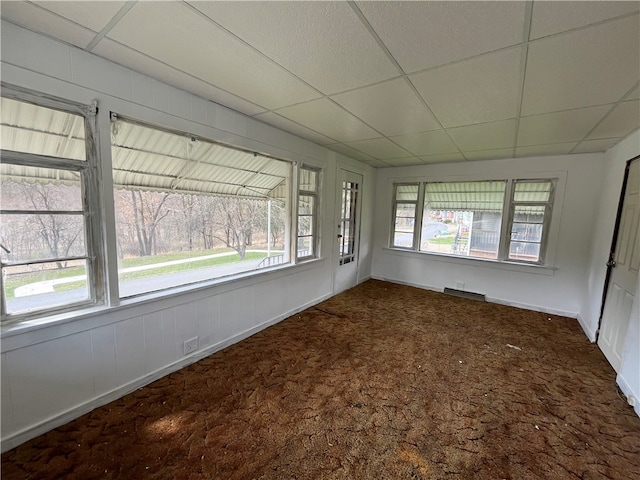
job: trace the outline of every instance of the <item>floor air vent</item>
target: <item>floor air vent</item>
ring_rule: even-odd
[[[450,295],[469,299],[481,301],[485,302],[486,300],[485,295],[483,294],[465,291],[446,287],[445,286],[444,293]]]

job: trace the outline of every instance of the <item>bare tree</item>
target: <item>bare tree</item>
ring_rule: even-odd
[[[169,210],[163,208],[170,194],[168,193],[162,193],[144,192],[131,190],[130,193],[131,200],[130,201],[133,208],[133,217],[135,230],[138,246],[138,256],[150,256],[154,251],[155,239],[158,226],[161,221],[169,214]]]
[[[217,231],[214,237],[224,241],[239,254],[241,260],[244,260],[246,256],[246,248],[250,244],[251,240],[254,222],[256,221],[256,214],[258,207],[256,200],[233,198],[220,198],[218,205],[222,214],[219,225],[225,233],[226,238],[221,236]]]
[[[31,227],[31,232],[39,234],[51,258],[69,257],[76,242],[82,236],[83,226],[82,217],[78,216],[47,214],[39,214],[28,217],[27,228]],[[26,201],[32,205],[34,210],[47,211],[53,211],[62,209],[60,203],[64,203],[66,192],[64,187],[35,183],[33,184],[22,184],[20,189]],[[66,268],[66,262],[56,262],[58,268]]]

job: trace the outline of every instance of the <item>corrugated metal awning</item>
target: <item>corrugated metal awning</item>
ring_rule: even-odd
[[[425,203],[429,209],[434,210],[473,211],[478,212],[501,212],[503,208],[506,181],[485,181],[483,182],[457,182],[427,183],[425,187]]]
[[[224,195],[254,198],[286,198],[288,181],[292,170],[291,163],[236,149],[191,137],[119,119],[112,123],[112,162],[114,187],[141,190],[212,195]],[[83,117],[6,98],[2,98],[1,149],[78,160],[85,160]],[[77,173],[51,169],[2,164],[1,173],[5,179],[51,183],[77,183],[79,178]]]

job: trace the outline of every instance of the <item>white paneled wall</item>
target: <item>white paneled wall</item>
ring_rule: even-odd
[[[581,304],[586,288],[585,280],[594,225],[593,221],[598,205],[604,161],[604,154],[572,155],[485,161],[397,168],[379,170],[377,178],[376,211],[387,213],[375,219],[374,243],[380,247],[374,251],[373,276],[416,285],[441,291],[446,287],[455,288],[458,282],[464,283],[464,290],[485,294],[490,300],[526,308],[577,317],[581,312]],[[556,192],[548,257],[554,257],[553,268],[503,265],[475,260],[449,259],[432,255],[402,252],[382,248],[388,244],[390,228],[392,189],[393,182],[411,179],[452,181],[499,178],[504,175],[519,178],[566,178],[566,184]]]
[[[154,294],[145,299],[129,300],[117,307],[93,309],[76,316],[61,317],[55,322],[36,321],[2,328],[1,379],[2,449],[6,450],[88,411],[246,337],[332,295],[334,264],[334,242],[324,240],[333,238],[337,161],[353,165],[363,172],[371,191],[364,193],[372,200],[375,182],[373,169],[305,140],[75,48],[2,21],[2,82],[86,104],[97,99],[102,120],[109,117],[104,112],[113,111],[123,115],[290,160],[303,162],[323,169],[321,259],[301,265],[194,288],[179,288],[169,295]],[[362,238],[360,279],[366,279],[371,271],[372,248],[370,238]],[[363,204],[362,232],[371,232],[372,207]],[[198,336],[198,350],[188,357],[183,354],[184,341]],[[98,126],[102,141],[109,141],[108,124]]]

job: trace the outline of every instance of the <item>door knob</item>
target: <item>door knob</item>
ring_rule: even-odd
[[[612,268],[616,267],[617,264],[615,260],[611,260],[606,263],[606,264],[608,267],[612,267]]]

